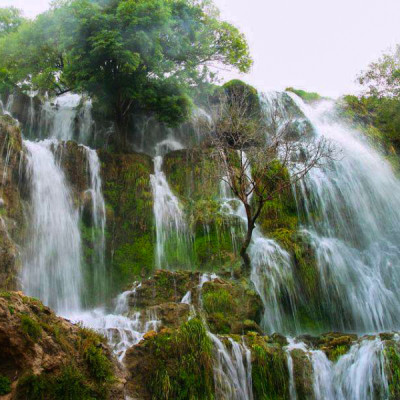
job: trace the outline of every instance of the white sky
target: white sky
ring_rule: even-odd
[[[240,77],[262,90],[273,89],[283,89],[288,86],[292,86],[319,92],[324,95],[336,96],[357,90],[355,79],[357,74],[384,51],[400,42],[400,27],[399,23],[400,7],[400,0],[214,0],[221,10],[222,17],[236,25],[246,34],[255,63],[250,75]],[[47,0],[0,0],[0,6],[13,5],[24,10],[26,15],[31,17],[44,10],[49,5]]]

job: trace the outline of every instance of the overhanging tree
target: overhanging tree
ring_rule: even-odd
[[[136,113],[153,113],[161,121],[171,126],[181,123],[189,116],[192,104],[191,93],[200,84],[214,79],[213,68],[225,64],[244,72],[248,70],[252,63],[244,36],[233,26],[220,20],[217,11],[210,1],[183,0],[73,0],[62,2],[32,22],[24,24],[17,32],[9,34],[0,43],[0,66],[10,72],[13,82],[58,95],[67,91],[86,92],[100,106],[105,115],[113,119],[121,144],[126,145],[130,118]]]
[[[241,202],[245,209],[247,220],[246,233],[240,251],[245,269],[250,269],[251,261],[248,252],[256,222],[260,215],[266,203],[275,199],[277,195],[287,190],[300,181],[314,168],[321,167],[334,157],[335,150],[331,143],[323,138],[316,138],[310,135],[305,135],[297,131],[294,119],[283,110],[277,99],[271,101],[267,113],[258,105],[254,103],[254,91],[242,84],[231,88],[223,95],[215,109],[211,128],[211,142],[215,150],[215,154],[221,167],[221,179],[226,182],[234,194]]]

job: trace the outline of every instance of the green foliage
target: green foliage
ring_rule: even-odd
[[[335,362],[342,356],[346,354],[349,350],[350,346],[346,345],[340,345],[336,347],[329,353],[329,359],[334,362]]]
[[[15,32],[21,25],[25,21],[20,10],[14,7],[8,7],[6,8],[0,8],[0,37],[4,36],[12,32]]]
[[[400,353],[397,344],[393,342],[388,342],[385,346],[384,352],[389,386],[389,395],[390,400],[394,400],[400,398]]]
[[[270,346],[264,343],[254,343],[251,348],[253,360],[252,365],[252,374],[254,398],[262,400],[285,400],[289,398],[289,373],[287,365],[286,356],[284,352],[281,348],[274,346]]]
[[[0,374],[0,396],[6,395],[7,394],[11,392],[11,382],[7,377]]]
[[[113,285],[113,289],[119,292],[128,282],[132,282],[143,275],[149,275],[154,267],[154,251],[153,198],[150,185],[150,175],[153,170],[153,164],[150,157],[139,154],[116,154],[102,151],[99,155],[102,162],[102,173],[104,184],[103,192],[107,206],[107,223],[106,230],[107,248],[113,252],[107,254],[107,262],[111,265]]]
[[[103,353],[101,347],[96,347],[93,343],[85,350],[85,358],[91,375],[95,380],[104,382],[109,380],[113,377],[111,364],[107,357]]]
[[[207,313],[230,312],[234,309],[234,300],[231,293],[230,293],[225,289],[219,288],[213,291],[205,292],[203,295],[203,305]]]
[[[185,400],[189,399],[210,400],[214,399],[213,390],[213,380],[212,359],[211,354],[212,348],[212,344],[202,323],[199,319],[194,318],[181,326],[179,330],[169,334],[159,334],[146,345],[148,345],[156,363],[150,372],[150,376],[147,376],[149,389],[153,400]]]
[[[132,115],[144,112],[154,114],[161,121],[172,126],[184,121],[190,114],[192,103],[190,96],[195,88],[207,83],[214,75],[208,66],[213,63],[232,66],[242,72],[248,71],[252,63],[244,36],[234,26],[220,20],[217,12],[209,2],[196,2],[189,0],[118,0],[107,2],[100,0],[73,0],[65,2],[38,16],[35,20],[22,24],[18,30],[7,35],[0,45],[0,71],[4,70],[14,84],[24,82],[25,86],[57,94],[69,89],[89,94],[104,114],[115,121],[117,130],[123,138],[127,134],[128,124]]]
[[[308,92],[300,89],[296,89],[292,87],[288,87],[290,88],[286,88],[286,91],[292,92],[299,96],[300,97],[306,102],[308,103],[316,101],[323,99],[324,98],[317,93],[315,92]]]
[[[21,325],[21,329],[23,333],[35,342],[38,341],[41,336],[42,332],[42,330],[39,323],[27,315],[23,314],[21,316],[20,314]]]
[[[247,111],[249,116],[257,116],[261,113],[261,109],[258,91],[253,87],[240,80],[231,80],[223,85],[222,89],[228,97],[228,101],[233,97],[239,98],[240,97],[244,98],[247,103]]]
[[[84,376],[74,365],[68,365],[57,375],[42,374],[38,376],[31,374],[25,376],[20,379],[17,389],[17,398],[20,400],[83,400],[106,399],[105,395],[100,391],[98,392],[87,384]]]
[[[376,143],[383,144],[388,153],[396,151],[398,153],[400,149],[400,99],[396,98],[388,97],[379,98],[374,96],[368,97],[344,96],[341,112],[346,117],[358,127],[361,127],[367,135]]]
[[[383,54],[381,58],[369,65],[366,71],[363,71],[359,77],[359,83],[366,88],[366,97],[391,98],[399,98],[400,94],[400,45],[397,45],[393,52]]]

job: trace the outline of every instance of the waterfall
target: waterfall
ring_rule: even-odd
[[[326,313],[331,323],[328,329],[349,330],[363,332],[373,332],[400,328],[400,229],[400,185],[390,166],[378,152],[371,147],[361,134],[338,122],[331,102],[326,101],[314,107],[306,105],[293,94],[294,100],[313,126],[317,136],[324,136],[333,142],[341,151],[340,159],[329,168],[312,170],[300,187],[302,198],[298,200],[301,215],[304,215],[303,228],[315,250]]]
[[[81,95],[67,93],[67,94],[58,97],[55,103],[54,116],[52,130],[50,134],[51,137],[56,138],[60,140],[72,140],[74,133],[74,124],[77,113],[76,109],[81,99]]]
[[[168,250],[174,252],[178,259],[179,251],[183,251],[187,243],[186,238],[188,234],[188,228],[185,222],[178,198],[174,195],[167,181],[166,174],[162,171],[163,155],[170,150],[177,150],[182,148],[179,142],[171,139],[167,139],[157,144],[156,149],[156,156],[154,159],[154,174],[150,177],[154,200],[154,204],[153,208],[154,212],[156,228],[156,261],[158,269],[168,267],[168,258],[166,252],[168,238],[172,236],[175,241],[173,248]]]
[[[128,349],[142,340],[146,332],[152,330],[157,331],[160,325],[160,322],[155,314],[148,313],[144,316],[139,312],[134,312],[131,316],[129,312],[129,298],[135,295],[136,291],[141,285],[140,283],[135,283],[132,289],[124,292],[119,295],[115,302],[115,307],[110,314],[103,308],[99,308],[92,310],[70,314],[68,317],[74,322],[92,329],[105,336],[115,356],[122,362]]]
[[[106,215],[105,202],[102,191],[102,186],[100,162],[97,152],[89,147],[81,145],[86,154],[87,162],[87,168],[89,179],[89,187],[86,192],[90,195],[92,214],[92,240],[94,248],[91,263],[94,268],[93,273],[93,279],[95,291],[98,298],[104,299],[106,288],[105,253],[105,239]]]
[[[251,243],[248,250],[251,261],[251,279],[255,287],[263,302],[264,308],[264,314],[262,324],[264,328],[270,332],[278,331],[282,332],[286,328],[284,311],[279,296],[283,292],[288,293],[291,306],[295,307],[294,292],[289,290],[294,284],[291,261],[289,253],[282,249],[277,242],[269,238],[264,237],[259,227],[257,225],[253,232]],[[222,180],[220,190],[221,204],[221,210],[229,215],[237,217],[242,223],[244,230],[247,225],[247,218],[244,205],[236,198],[233,195],[226,180]],[[245,152],[240,152],[238,156],[243,158],[243,163],[246,163],[247,158]],[[248,169],[246,174],[250,179],[251,175],[251,167],[248,162]],[[288,317],[294,321],[294,312]]]
[[[209,332],[208,334],[213,343],[215,348],[214,361],[214,373],[215,391],[216,399],[221,400],[253,400],[251,372],[251,355],[249,350],[244,344],[240,344],[229,338],[227,339],[231,348],[231,353],[221,340],[215,335]]]
[[[289,375],[289,391],[291,400],[297,400],[298,395],[296,391],[293,361],[291,354],[291,350],[298,349],[303,351],[312,365],[313,372],[312,381],[312,386],[315,400],[385,400],[389,398],[388,381],[385,372],[384,344],[380,338],[366,338],[357,343],[353,344],[348,353],[342,356],[335,362],[330,361],[323,351],[309,349],[304,343],[289,339],[289,345],[285,348],[287,356]]]
[[[378,338],[372,339],[367,339],[352,346],[349,352],[343,356],[335,363],[330,362],[322,351],[312,351],[312,361],[314,373],[313,386],[316,400],[366,400],[385,399],[389,398],[389,393],[387,379],[385,371],[384,347],[382,341]]]
[[[73,205],[72,198],[63,173],[56,161],[50,147],[55,142],[48,140],[36,143],[25,140],[24,144],[27,149],[28,171],[32,189],[31,197],[32,201],[32,220],[30,226],[29,240],[25,249],[24,266],[22,274],[23,287],[28,295],[40,298],[47,305],[62,313],[79,309],[81,305],[80,298],[82,287],[81,254],[81,242],[80,233],[78,228],[79,214]]]
[[[87,143],[90,141],[94,122],[92,116],[92,103],[91,99],[85,99],[84,104],[83,102],[82,108],[79,115],[79,130],[78,143]]]

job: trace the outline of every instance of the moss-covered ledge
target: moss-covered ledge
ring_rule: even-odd
[[[58,317],[48,308],[39,301],[25,296],[19,292],[0,292],[0,388],[9,395],[9,399],[28,400],[69,400],[108,399],[124,400],[124,393],[125,376],[109,350],[104,338],[92,331],[73,324],[66,320]]]

